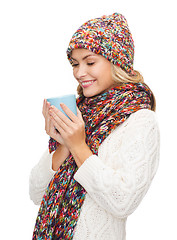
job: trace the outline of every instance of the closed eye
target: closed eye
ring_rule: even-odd
[[[72,64],[72,67],[75,67],[79,65],[80,64]]]
[[[92,64],[93,66],[95,62],[90,62],[92,63],[87,63],[87,65],[91,66]]]

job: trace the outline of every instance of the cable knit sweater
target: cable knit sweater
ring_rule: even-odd
[[[115,129],[104,141],[100,146],[98,152],[98,156],[93,155],[87,159],[77,171],[74,177],[87,191],[86,197],[82,206],[80,215],[75,229],[74,240],[126,240],[126,234],[125,227],[127,217],[137,208],[147,191],[156,172],[158,166],[159,152],[159,131],[155,113],[147,109],[143,109],[134,113],[122,124]],[[30,177],[30,196],[35,204],[40,204],[45,190],[48,184],[55,173],[52,169],[52,155],[46,151],[37,165],[32,169]]]

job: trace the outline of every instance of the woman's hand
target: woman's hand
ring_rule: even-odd
[[[90,149],[86,143],[85,138],[86,140],[85,128],[85,124],[83,120],[82,115],[78,108],[77,109],[77,117],[65,104],[61,104],[61,106],[63,110],[67,115],[67,116],[57,109],[56,107],[52,106],[50,108],[49,113],[51,116],[52,123],[60,133],[65,145],[69,150],[74,158],[77,165],[79,167],[83,164],[86,159],[93,155],[93,154]]]
[[[77,117],[65,104],[61,104],[61,106],[63,110],[67,115],[67,116],[60,111],[55,107],[54,106],[50,106],[49,113],[51,117],[51,121],[52,123],[60,133],[65,145],[72,151],[73,150],[79,146],[80,148],[83,144],[87,144],[85,142],[86,135],[85,134],[85,124],[83,120],[82,115],[78,108],[77,109]]]
[[[56,131],[55,126],[53,123],[53,120],[52,122],[51,117],[49,113],[50,104],[45,98],[43,104],[43,108],[42,112],[45,119],[45,130],[48,135],[58,142],[63,145],[64,143],[64,142],[60,134]]]

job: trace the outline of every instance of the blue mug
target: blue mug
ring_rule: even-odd
[[[68,117],[62,109],[60,105],[60,103],[64,103],[77,117],[76,99],[76,96],[73,94],[68,94],[70,95],[66,95],[58,97],[48,98],[47,100],[49,103],[57,108],[62,112]]]

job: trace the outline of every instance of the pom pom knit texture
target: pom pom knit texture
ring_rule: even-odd
[[[111,15],[93,19],[85,23],[76,31],[71,40],[67,52],[68,58],[72,64],[71,54],[73,49],[82,48],[87,49],[95,53],[104,56],[108,60],[114,64],[117,65],[131,75],[135,75],[135,72],[133,70],[134,48],[134,42],[126,20],[124,16],[117,13]]]

